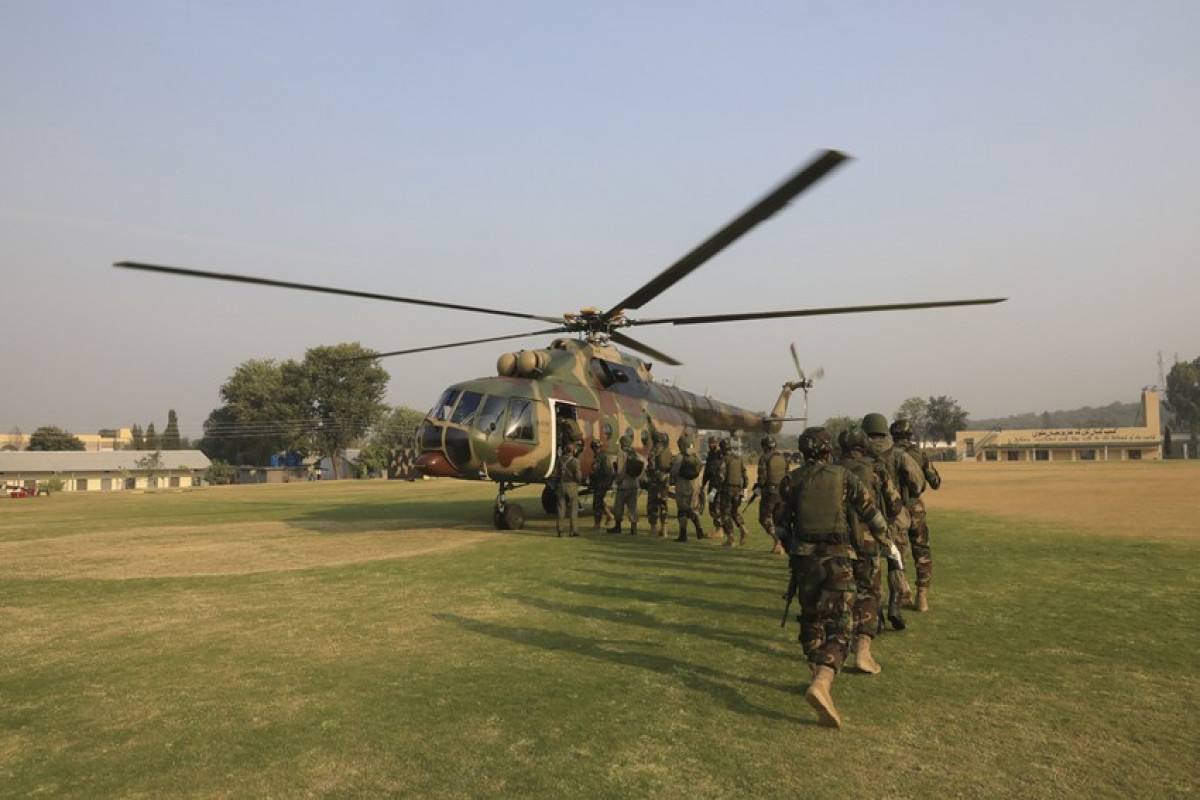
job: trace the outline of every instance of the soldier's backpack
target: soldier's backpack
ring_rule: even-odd
[[[848,473],[844,468],[828,465],[817,465],[802,471],[792,501],[795,505],[795,535],[798,540],[806,542],[829,543],[845,542],[849,532],[844,499]]]
[[[625,475],[631,478],[636,478],[640,476],[644,470],[645,462],[638,456],[634,453],[630,453],[625,462]]]
[[[693,480],[700,476],[701,470],[701,464],[699,458],[693,454],[684,455],[680,465],[679,476],[687,480]]]

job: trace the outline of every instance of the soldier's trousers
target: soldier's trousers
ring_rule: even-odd
[[[572,533],[576,532],[576,528],[578,504],[578,488],[577,484],[561,485],[557,497],[557,519],[556,524],[558,533],[562,533],[564,520],[569,521],[569,529]]]
[[[639,518],[638,501],[639,490],[635,488],[630,489],[618,488],[615,493],[614,514],[619,525],[627,514],[633,527],[636,527]]]
[[[608,488],[604,489],[594,489],[592,495],[592,511],[595,523],[601,523],[607,516],[609,511],[606,499]]]
[[[880,555],[878,547],[872,540],[858,547],[858,557],[853,563],[856,593],[854,606],[855,618],[854,633],[874,638],[878,630],[880,605],[882,601],[882,573],[879,563]]]
[[[695,527],[697,535],[703,533],[700,516],[695,509],[693,502],[696,492],[690,481],[679,479],[676,485],[676,497],[677,517],[681,534],[686,532],[686,520],[691,520]]]
[[[744,529],[744,519],[741,511],[742,487],[725,487],[718,492],[719,517],[720,523],[727,536],[732,536],[734,529]]]
[[[669,515],[668,508],[669,487],[665,482],[655,479],[648,484],[646,492],[647,500],[647,516],[652,529],[661,519],[664,525]]]
[[[907,533],[907,537],[911,546],[912,557],[915,564],[917,587],[926,587],[930,585],[932,573],[932,557],[929,539],[929,531],[926,520],[926,509],[922,500],[919,499],[907,506],[911,517],[911,525]]]
[[[800,643],[810,664],[840,670],[848,651],[853,625],[855,594],[855,578],[852,564],[854,559],[842,554],[846,552],[846,545],[829,548],[820,546],[810,555],[791,556],[793,569],[798,570],[798,597],[800,604]]]
[[[759,511],[759,521],[764,531],[774,539],[778,538],[775,532],[775,514],[776,508],[780,501],[777,490],[769,489],[762,493],[759,499],[760,506]]]

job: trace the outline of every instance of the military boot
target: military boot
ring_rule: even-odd
[[[622,533],[622,521],[616,521],[615,525],[607,529],[607,533]]]
[[[881,672],[881,666],[875,661],[871,652],[872,638],[861,634],[856,636],[855,646],[856,662],[856,667],[858,671],[873,675]]]
[[[899,570],[890,570],[888,573],[889,597],[887,615],[888,620],[896,630],[904,630],[906,625],[902,615],[903,591],[902,586],[906,586],[907,582],[903,572]]]
[[[916,597],[916,610],[919,612],[926,612],[929,610],[928,601],[928,587],[918,585]]]
[[[825,666],[817,666],[814,673],[814,678],[806,693],[806,699],[810,706],[817,712],[819,724],[825,727],[840,728],[840,717],[834,704],[831,692],[831,686],[835,673],[831,667]]]
[[[687,522],[686,518],[679,518],[679,534],[674,541],[680,542],[684,542],[688,541],[687,530]]]
[[[635,536],[637,535],[637,522],[631,524],[630,535]]]

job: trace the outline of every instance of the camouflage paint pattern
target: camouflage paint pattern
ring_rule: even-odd
[[[673,443],[684,433],[694,438],[698,429],[778,432],[792,388],[785,386],[771,415],[751,411],[653,381],[648,363],[605,344],[559,338],[544,350],[529,350],[501,355],[497,376],[462,382],[447,388],[418,431],[418,465],[427,475],[522,483],[553,481],[559,428],[558,412],[577,420],[585,445],[598,438],[611,453],[616,439],[626,432],[633,434],[636,449],[645,455],[654,431],[664,431]],[[530,426],[520,426],[516,407],[524,401],[531,411]],[[582,457],[583,475],[590,476],[593,455],[589,447]],[[500,406],[499,415],[483,413],[489,405]]]
[[[797,576],[797,595],[800,605],[800,642],[809,664],[840,670],[847,654],[854,625],[854,604],[856,593],[856,583],[853,568],[853,551],[848,545],[804,545],[790,557],[790,564]]]

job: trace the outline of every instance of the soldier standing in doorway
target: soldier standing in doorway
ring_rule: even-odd
[[[578,442],[572,441],[567,444],[563,451],[559,464],[557,488],[557,536],[562,537],[564,517],[569,521],[569,535],[576,538],[578,534],[576,527],[579,492],[582,475],[579,459],[580,446]]]

